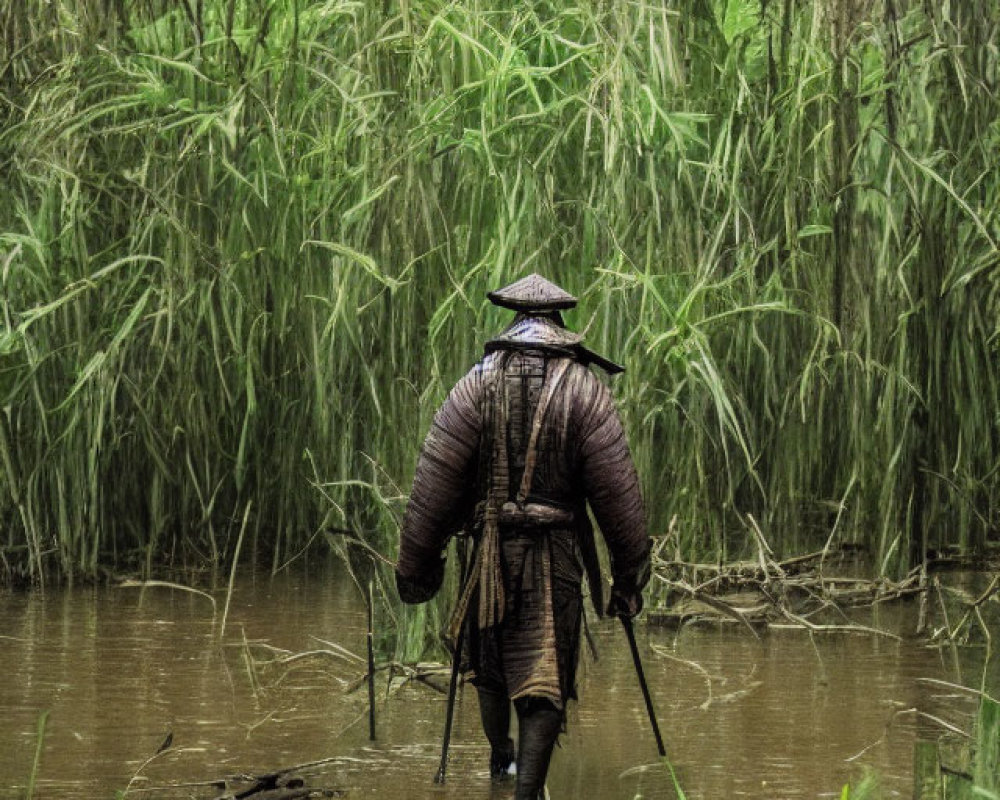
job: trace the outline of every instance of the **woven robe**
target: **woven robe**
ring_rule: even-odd
[[[502,610],[499,621],[482,629],[477,605],[485,587],[477,586],[464,619],[466,633],[463,665],[476,685],[506,692],[510,698],[544,697],[561,709],[574,696],[582,611],[583,552],[593,544],[588,502],[608,549],[613,580],[620,587],[641,589],[648,579],[650,543],[638,480],[616,407],[607,386],[569,351],[531,340],[530,331],[512,346],[501,340],[454,388],[435,417],[419,458],[403,524],[396,573],[400,597],[407,602],[425,602],[441,587],[443,550],[450,536],[464,528],[481,546],[484,510],[492,487],[501,487],[498,502],[516,503],[527,461],[534,459],[529,492],[521,503],[553,510],[555,524],[500,522],[498,549]],[[532,427],[547,384],[561,361],[560,378],[547,400],[533,455],[528,454]]]

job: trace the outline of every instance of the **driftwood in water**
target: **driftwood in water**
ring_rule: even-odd
[[[761,629],[795,628],[812,632],[842,632],[874,634],[898,638],[895,634],[856,623],[847,612],[853,608],[873,605],[924,592],[927,587],[925,572],[917,568],[900,581],[829,574],[832,562],[850,555],[849,551],[833,550],[828,546],[819,551],[778,561],[755,521],[748,516],[748,527],[757,546],[756,558],[727,564],[694,563],[663,557],[665,538],[653,551],[653,571],[655,582],[668,589],[666,607],[650,609],[647,616],[651,623],[673,627],[702,622],[715,623],[733,621],[745,627],[756,637]]]
[[[256,800],[291,800],[295,798],[328,797],[338,797],[344,794],[342,790],[318,787],[308,787],[303,776],[320,771],[319,768],[333,763],[335,759],[330,758],[287,767],[259,775],[239,776],[245,785],[237,791],[231,790],[218,796],[216,800],[242,800],[247,797]]]
[[[125,794],[165,796],[182,791],[186,797],[192,797],[191,790],[204,789],[204,796],[213,800],[301,800],[307,798],[333,798],[345,796],[346,791],[328,786],[318,785],[308,786],[306,776],[321,775],[323,768],[335,763],[336,758],[329,758],[296,765],[260,774],[238,774],[209,780],[151,787],[132,788]]]
[[[395,678],[402,678],[404,683],[414,681],[421,683],[441,694],[447,694],[447,688],[441,681],[447,680],[449,667],[437,662],[421,662],[414,665],[409,665],[396,661],[391,661],[375,665],[374,673],[388,671],[387,682],[392,684]],[[369,673],[367,672],[345,686],[345,693],[352,693],[369,682]]]

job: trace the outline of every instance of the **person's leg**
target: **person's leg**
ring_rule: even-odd
[[[562,713],[550,701],[539,698],[523,698],[515,702],[519,725],[519,733],[516,792],[514,800],[535,800],[544,794],[544,787],[552,751],[562,727]]]
[[[490,772],[492,778],[501,779],[511,774],[516,755],[514,743],[509,734],[511,714],[510,709],[510,701],[505,691],[477,688],[481,719],[484,732],[491,745]]]

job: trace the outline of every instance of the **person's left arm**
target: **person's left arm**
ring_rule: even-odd
[[[479,396],[482,384],[481,371],[474,369],[459,381],[435,416],[419,457],[403,521],[396,572],[396,583],[401,599],[409,604],[428,601],[439,589],[443,578],[444,562],[442,553],[450,536],[464,524],[474,492],[481,424]]]

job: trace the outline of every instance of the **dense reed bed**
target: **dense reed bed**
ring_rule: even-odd
[[[698,0],[481,3],[434,0],[23,0],[0,11],[0,454],[3,581],[228,561],[238,547],[276,569],[336,528],[352,531],[389,558],[418,443],[447,387],[478,357],[482,340],[505,322],[483,293],[528,271],[541,271],[582,297],[570,321],[599,350],[629,365],[616,388],[648,493],[654,534],[673,529],[681,552],[725,559],[745,552],[751,515],[780,554],[829,538],[869,545],[880,571],[899,574],[933,547],[979,553],[997,532],[1000,442],[998,373],[998,58],[1000,5],[888,0]]]

